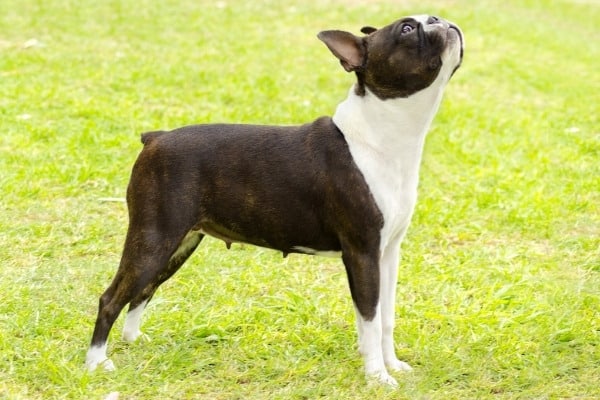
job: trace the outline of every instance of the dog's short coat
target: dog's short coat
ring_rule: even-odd
[[[459,28],[437,17],[415,16],[401,19],[381,29],[363,28],[363,38],[341,31],[325,31],[318,34],[346,70],[356,72],[357,82],[331,118],[322,117],[311,123],[295,127],[217,124],[188,126],[169,132],[150,132],[141,136],[144,147],[133,168],[127,195],[130,222],[120,266],[111,284],[101,297],[97,319],[86,363],[91,371],[101,364],[108,370],[115,368],[106,355],[108,333],[126,303],[129,308],[123,332],[124,339],[131,342],[139,336],[142,312],[159,285],[171,277],[192,253],[206,234],[231,242],[242,242],[275,249],[285,253],[340,254],[346,269],[357,318],[360,352],[363,356],[367,375],[391,385],[397,384],[387,371],[410,370],[410,366],[396,358],[393,341],[394,303],[400,243],[408,227],[415,204],[420,160],[425,136],[441,100],[444,87],[463,59],[463,38]]]

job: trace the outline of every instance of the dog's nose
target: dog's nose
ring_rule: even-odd
[[[442,23],[442,21],[439,17],[435,16],[430,16],[427,21],[427,24],[438,24]]]

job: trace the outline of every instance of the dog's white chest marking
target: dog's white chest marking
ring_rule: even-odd
[[[426,133],[439,106],[445,82],[444,77],[439,76],[430,87],[407,98],[382,100],[369,92],[364,96],[357,96],[352,88],[346,100],[339,105],[333,117],[333,121],[344,134],[354,161],[362,173],[383,216],[384,224],[381,233],[381,246],[383,247],[393,238],[404,233],[410,221],[416,200],[419,168]]]

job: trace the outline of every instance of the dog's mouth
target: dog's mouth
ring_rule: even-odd
[[[449,24],[448,31],[448,37],[452,34],[457,36],[460,43],[461,51],[461,58],[462,58],[464,43],[463,35],[461,31],[457,26],[453,24]]]
[[[459,58],[458,63],[454,69],[452,74],[459,68],[462,62],[464,51],[464,38],[462,32],[459,27],[451,23],[448,23],[448,26],[446,39],[449,45],[456,43],[455,45],[459,46]]]

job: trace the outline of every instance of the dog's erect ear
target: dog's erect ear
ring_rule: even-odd
[[[340,61],[345,70],[349,72],[354,71],[363,66],[365,62],[366,50],[365,45],[362,39],[348,32],[336,30],[330,30],[328,31],[323,31],[318,34],[318,38],[324,42],[330,50]]]
[[[370,26],[366,26],[362,28],[361,27],[361,32],[368,35],[369,34],[373,33],[374,32],[378,29]]]

